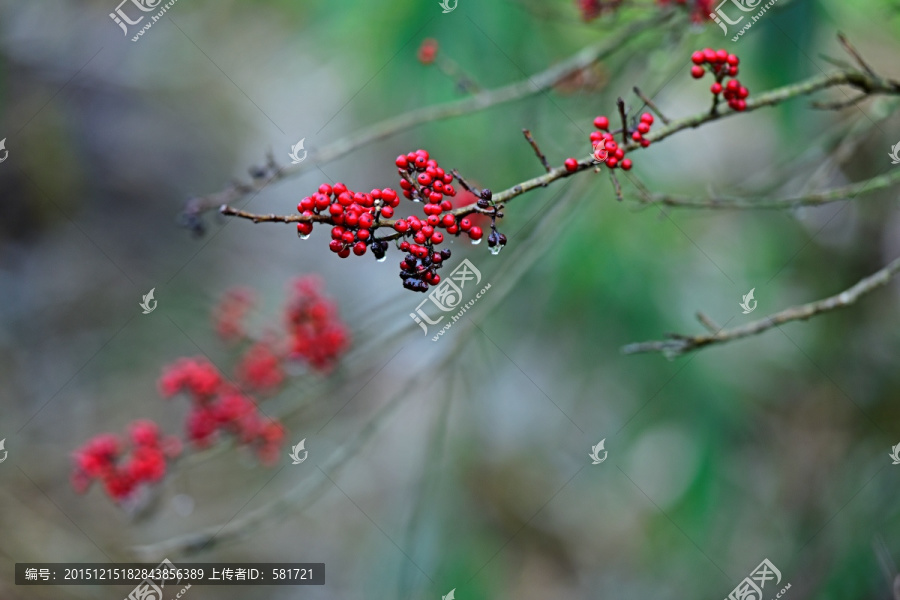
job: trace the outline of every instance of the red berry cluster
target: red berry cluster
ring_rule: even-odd
[[[592,154],[595,162],[604,164],[611,169],[619,167],[626,171],[631,169],[633,165],[631,159],[625,157],[626,151],[615,142],[614,134],[623,133],[621,129],[614,132],[609,131],[610,122],[608,117],[600,115],[596,117],[593,122],[598,131],[591,132],[590,139],[592,146]],[[627,128],[623,135],[630,138],[645,148],[651,144],[650,140],[642,137],[649,132],[654,121],[653,115],[649,113],[643,113],[633,128]],[[569,158],[563,163],[568,172],[574,172],[578,170],[579,164],[575,158]]]
[[[235,368],[235,373],[238,380],[245,388],[249,388],[264,394],[276,391],[280,388],[285,379],[285,373],[282,364],[282,358],[277,352],[272,343],[268,341],[261,341],[250,347]]]
[[[674,0],[674,3],[681,6],[689,6],[690,12],[690,18],[692,22],[698,24],[710,19],[710,15],[713,11],[712,4],[712,0]],[[667,6],[671,4],[673,0],[657,0],[658,6]]]
[[[126,446],[118,436],[108,433],[100,434],[89,440],[73,454],[74,465],[71,481],[74,489],[79,493],[85,493],[95,479],[101,481],[107,494],[115,501],[127,500],[141,485],[160,481],[166,473],[167,461],[179,455],[181,451],[181,442],[176,438],[161,439],[157,425],[153,421],[141,420],[130,424],[130,455],[126,456]]]
[[[248,288],[240,287],[228,290],[214,309],[212,315],[213,325],[218,335],[226,342],[238,341],[246,336],[243,320],[247,312],[255,303],[256,299],[254,291]]]
[[[443,228],[449,235],[458,235],[462,232],[467,233],[473,243],[479,243],[484,232],[468,218],[457,219],[452,213],[454,203],[449,199],[457,195],[452,183],[454,175],[442,169],[426,150],[420,150],[396,157],[395,164],[401,177],[400,184],[404,197],[424,204],[425,220],[413,215],[405,219],[397,219],[392,228],[404,238],[398,247],[408,254],[400,264],[401,270],[400,276],[406,289],[424,292],[432,285],[440,284],[441,278],[437,271],[451,255],[450,250],[435,251],[435,246],[444,243],[444,234],[437,230]],[[490,203],[491,190],[483,190],[482,201]]]
[[[187,437],[198,448],[205,448],[212,444],[220,432],[230,434],[242,445],[249,445],[255,450],[260,461],[265,464],[277,462],[279,448],[284,436],[284,431],[280,423],[262,415],[251,398],[243,394],[233,385],[226,382],[215,367],[204,358],[181,359],[165,369],[159,383],[160,389],[164,398],[170,398],[179,392],[187,392],[193,403],[187,422]]]
[[[309,276],[298,278],[292,282],[286,312],[286,319],[289,338],[288,343],[291,356],[305,360],[313,368],[321,372],[330,372],[349,347],[350,337],[348,330],[339,316],[336,304],[323,293],[321,279]]]
[[[577,4],[582,17],[585,22],[590,21],[600,16],[605,12],[610,12],[615,10],[621,5],[623,0],[577,0]]]
[[[333,186],[326,183],[321,185],[316,194],[303,198],[297,208],[302,215],[311,217],[326,213],[330,223],[334,225],[331,231],[330,249],[342,258],[348,257],[352,251],[357,256],[363,256],[370,246],[377,259],[382,259],[388,246],[387,242],[373,239],[372,229],[382,217],[389,219],[400,202],[396,192],[388,187],[382,190],[374,189],[368,193],[355,192],[342,183],[337,183]],[[305,239],[313,232],[313,224],[310,220],[297,223],[298,234]]]
[[[749,95],[749,90],[737,79],[739,59],[736,55],[728,53],[725,49],[714,50],[707,48],[701,51],[697,51],[692,54],[692,60],[694,64],[691,69],[692,78],[699,79],[705,74],[704,64],[708,65],[709,70],[714,74],[716,80],[711,86],[710,90],[713,94],[716,101],[718,101],[719,93],[723,95],[729,106],[736,111],[744,111],[746,107],[746,99]],[[732,78],[722,86],[726,77]]]

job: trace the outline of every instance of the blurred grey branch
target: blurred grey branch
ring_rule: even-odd
[[[674,358],[695,350],[709,346],[724,343],[762,333],[787,322],[808,319],[854,303],[863,296],[887,284],[900,270],[900,257],[870,276],[864,278],[848,289],[836,295],[817,301],[789,308],[769,316],[732,329],[722,329],[715,333],[693,336],[688,336],[677,334],[667,334],[670,339],[630,344],[622,349],[623,353],[628,354],[652,352],[661,352],[669,358]]]

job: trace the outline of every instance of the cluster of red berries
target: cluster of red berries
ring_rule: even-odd
[[[744,111],[746,107],[746,99],[749,95],[749,90],[737,79],[739,59],[736,55],[728,53],[725,49],[714,50],[707,48],[701,51],[697,51],[692,54],[692,62],[691,75],[696,79],[702,78],[705,74],[704,63],[714,75],[717,80],[711,85],[710,90],[717,102],[720,93],[730,106],[734,111]],[[722,86],[727,76],[732,78]]]
[[[320,186],[316,194],[303,198],[297,207],[301,215],[312,217],[325,213],[332,226],[330,249],[342,258],[348,257],[352,251],[357,256],[363,256],[370,246],[377,259],[382,259],[388,246],[387,242],[373,239],[372,230],[382,218],[391,218],[395,209],[399,204],[398,194],[393,189],[387,188],[382,190],[374,189],[368,193],[355,192],[342,183],[337,183],[333,186],[326,183]],[[298,235],[305,239],[313,232],[313,221],[302,221],[297,224]]]
[[[187,420],[187,438],[198,448],[205,448],[212,444],[219,432],[231,434],[242,445],[249,445],[255,450],[260,461],[265,464],[277,463],[279,447],[284,437],[284,431],[280,423],[261,414],[253,400],[239,391],[236,386],[227,383],[215,367],[203,357],[191,359],[181,359],[164,370],[159,382],[160,391],[164,398],[171,398],[179,392],[187,392],[193,404]]]
[[[609,132],[609,118],[605,116],[597,116],[592,122],[598,131],[591,132],[590,137],[594,162],[603,163],[610,169],[620,167],[626,171],[631,169],[633,165],[631,159],[625,157],[626,152],[624,148],[620,147],[614,138],[614,133],[622,133],[624,137],[629,137],[645,148],[652,144],[650,140],[643,138],[645,134],[649,133],[654,120],[653,114],[643,113],[633,128],[628,128],[625,132],[620,131]],[[575,158],[569,158],[563,163],[568,172],[574,172],[578,170],[579,164]]]
[[[127,499],[143,484],[149,484],[161,480],[166,472],[167,460],[177,457],[181,451],[181,443],[177,438],[169,437],[161,440],[157,424],[151,421],[141,420],[130,424],[130,455],[126,458],[126,445],[117,435],[106,433],[100,434],[89,440],[73,454],[74,465],[71,481],[74,489],[79,493],[86,492],[94,480],[101,481],[107,494],[115,501]]]
[[[346,326],[340,318],[336,304],[324,294],[322,281],[318,277],[307,276],[295,279],[290,286],[290,294],[286,309],[286,323],[288,331],[289,352],[292,357],[304,360],[313,368],[321,372],[330,372],[350,346],[350,335]]]
[[[674,3],[681,6],[686,6],[690,5],[690,18],[693,23],[699,24],[711,19],[710,15],[713,11],[712,4],[712,0],[674,0]],[[671,4],[673,0],[657,0],[658,6],[667,6]]]
[[[263,394],[275,392],[281,387],[285,379],[282,357],[276,350],[272,342],[267,340],[256,343],[250,347],[235,368],[236,377],[242,386]]]
[[[621,5],[623,0],[577,0],[577,4],[582,17],[585,22],[590,21],[600,16],[606,12],[610,12],[615,10]]]
[[[452,183],[454,175],[440,167],[425,149],[420,150],[396,157],[395,164],[401,177],[400,184],[404,197],[424,204],[425,220],[413,215],[405,219],[398,219],[392,226],[404,239],[399,245],[400,250],[408,253],[400,264],[403,286],[410,290],[424,292],[432,285],[440,284],[441,278],[437,271],[451,255],[450,250],[436,251],[434,247],[444,242],[444,234],[437,230],[443,228],[450,236],[466,233],[474,243],[478,244],[483,236],[483,230],[466,217],[458,220],[452,212],[454,207],[451,198],[457,195]],[[490,189],[481,192],[481,200],[490,204],[491,194]]]

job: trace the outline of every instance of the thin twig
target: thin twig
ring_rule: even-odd
[[[533,149],[536,155],[547,172],[550,172],[552,169],[547,160],[545,155],[542,152],[534,139],[529,129],[522,129],[523,133],[526,139]]]
[[[678,196],[666,194],[653,194],[638,201],[644,204],[660,204],[676,207],[698,209],[790,209],[806,206],[818,206],[847,199],[851,199],[864,194],[869,194],[889,187],[900,181],[900,168],[870,179],[839,187],[792,198],[781,198],[771,199],[762,197],[756,198],[720,197],[701,199],[691,196]]]
[[[862,93],[855,97],[843,101],[827,102],[814,101],[809,103],[811,107],[819,110],[840,110],[851,107],[855,107],[859,101],[867,98],[867,94]]]
[[[452,168],[451,172],[463,188],[476,196],[480,197],[481,191],[475,186],[470,183],[461,176],[458,170]]]
[[[846,51],[850,54],[863,70],[871,76],[875,77],[877,76],[874,70],[870,67],[842,33],[838,33],[837,38]]]
[[[615,193],[616,195],[616,199],[621,202],[623,199],[621,186],[615,174],[614,170],[610,169],[610,178],[613,184]]]
[[[653,113],[657,115],[664,124],[668,125],[670,121],[661,111],[654,103],[649,97],[645,96],[639,88],[636,86],[632,89],[635,93]]]
[[[880,270],[860,281],[850,288],[836,295],[817,301],[789,308],[769,316],[729,330],[720,330],[716,333],[694,336],[671,334],[667,336],[672,339],[629,344],[622,349],[623,353],[628,354],[651,352],[661,352],[671,359],[702,348],[759,334],[785,323],[798,320],[805,320],[820,314],[853,304],[861,297],[888,283],[900,270],[900,258],[897,258]]]
[[[477,93],[481,91],[481,87],[459,67],[456,62],[440,54],[435,58],[435,63],[442,72],[454,81],[459,88],[464,92],[469,93]]]
[[[712,333],[718,333],[722,328],[714,321],[707,315],[701,311],[697,311],[696,316],[697,320]]]

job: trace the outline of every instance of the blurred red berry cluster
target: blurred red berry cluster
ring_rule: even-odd
[[[709,19],[712,11],[712,0],[657,0],[657,5],[665,7],[673,4],[687,8],[690,13],[690,19],[695,23],[701,23]],[[606,13],[614,11],[624,4],[623,0],[577,0],[578,8],[584,21],[590,21]]]
[[[747,105],[746,99],[749,95],[749,90],[741,84],[737,77],[739,70],[739,59],[736,55],[728,53],[725,49],[714,50],[710,48],[696,51],[692,54],[692,62],[691,75],[696,79],[702,78],[705,73],[704,64],[715,77],[716,81],[711,85],[710,90],[717,102],[719,94],[723,95],[729,106],[734,110],[739,112],[745,110]],[[722,85],[726,77],[732,77],[729,81]]]
[[[73,487],[78,493],[86,492],[94,480],[101,481],[105,491],[115,501],[126,499],[143,484],[158,482],[166,474],[167,462],[181,453],[181,442],[175,437],[161,438],[157,424],[147,420],[140,420],[132,423],[129,428],[129,443],[124,442],[114,434],[106,433],[95,436],[74,452],[74,468],[71,479]]]
[[[227,291],[213,311],[213,324],[217,333],[226,342],[251,342],[236,364],[234,382],[229,381],[206,357],[182,358],[164,368],[158,383],[158,391],[165,400],[182,394],[190,399],[191,407],[186,420],[186,440],[195,448],[205,448],[227,436],[237,444],[253,451],[261,463],[268,465],[277,463],[286,432],[279,422],[263,414],[250,393],[266,394],[278,391],[287,379],[285,364],[287,359],[302,361],[315,371],[326,373],[333,369],[349,347],[350,336],[333,300],[324,294],[322,281],[313,275],[296,279],[291,283],[285,313],[287,334],[281,338],[269,333],[259,340],[250,340],[243,319],[255,300],[254,292],[246,288],[237,288]],[[130,447],[115,435],[107,433],[97,435],[74,453],[73,487],[79,492],[86,492],[93,480],[101,480],[109,497],[118,502],[130,497],[141,485],[160,481],[166,473],[167,462],[181,454],[182,442],[176,437],[160,438],[159,427],[154,421],[140,420],[130,426]]]
[[[286,317],[291,357],[302,359],[315,369],[326,373],[332,370],[349,347],[350,341],[349,331],[339,317],[336,304],[322,293],[322,281],[316,277],[303,277],[295,280],[291,285],[290,293],[286,309]]]

